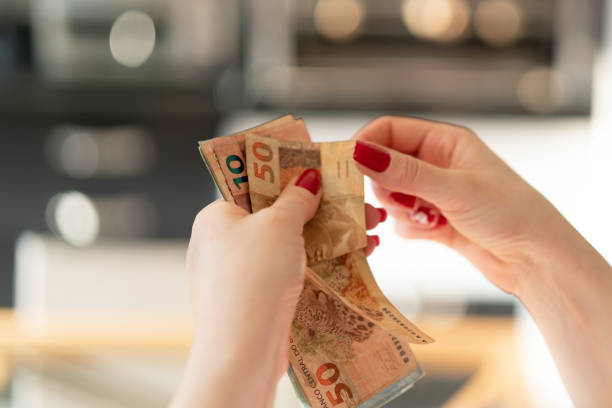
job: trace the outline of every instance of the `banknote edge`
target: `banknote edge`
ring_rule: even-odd
[[[412,372],[358,406],[358,408],[379,408],[399,397],[411,389],[418,380],[422,379],[426,375],[420,364],[417,363],[417,368]],[[288,367],[287,374],[292,384],[297,397],[303,408],[312,408],[305,395],[292,367]]]
[[[226,201],[234,203],[236,202],[231,194],[231,190],[225,178],[219,179],[221,177],[210,167],[214,163],[209,163],[204,154],[202,150],[203,146],[212,141],[212,139],[204,141],[198,141],[198,150],[203,161],[208,171],[213,179],[220,194]],[[215,152],[213,150],[212,152],[215,162],[219,169],[219,171],[222,171]],[[221,186],[224,186],[227,190],[226,192]]]
[[[358,408],[379,408],[402,395],[411,389],[417,381],[424,377],[425,373],[418,362],[417,364],[417,368],[412,372],[399,380],[393,384],[358,406]]]
[[[299,401],[303,408],[310,408],[310,404],[309,404],[305,395],[292,367],[290,365],[287,371],[287,374],[293,386],[294,391]]]

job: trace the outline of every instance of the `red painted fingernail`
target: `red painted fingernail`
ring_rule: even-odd
[[[390,194],[390,198],[397,202],[398,203],[406,207],[413,208],[416,202],[416,197],[414,196],[396,192]]]
[[[441,227],[442,226],[446,225],[448,222],[447,218],[445,216],[441,215],[440,215],[438,219],[438,221],[437,225]]]
[[[380,218],[379,222],[384,222],[387,218],[387,211],[383,208],[377,208],[380,214]]]
[[[420,207],[417,211],[417,212],[421,212],[425,214],[427,217],[427,222],[431,224],[435,219],[435,215],[432,210],[431,208],[425,207]]]
[[[303,172],[296,182],[296,186],[304,188],[311,192],[314,196],[317,194],[320,188],[321,181],[321,177],[319,171],[315,169],[308,169]]]
[[[384,151],[380,150],[357,140],[355,147],[353,157],[355,161],[377,172],[382,172],[388,168],[390,161],[390,155]]]
[[[378,235],[373,235],[372,238],[374,239],[376,247],[377,246],[381,245],[380,244],[380,239]]]

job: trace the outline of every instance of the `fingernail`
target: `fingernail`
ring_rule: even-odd
[[[427,218],[427,223],[431,224],[435,219],[435,213],[433,213],[432,209],[425,207],[420,207],[417,211],[417,212],[421,212],[425,214]]]
[[[398,203],[406,207],[413,208],[414,208],[416,201],[416,197],[414,196],[396,192],[390,194],[390,198],[397,202]]]
[[[387,218],[387,211],[383,208],[377,208],[380,214],[380,218],[379,222],[384,222]]]
[[[373,235],[372,238],[374,239],[376,247],[377,246],[381,245],[380,244],[380,239],[378,235]]]
[[[303,172],[296,182],[296,186],[298,186],[306,189],[315,195],[319,192],[321,181],[321,177],[319,171],[315,169],[308,169]]]
[[[441,227],[442,226],[446,225],[448,222],[446,217],[442,215],[440,215],[438,219],[438,221],[437,225]]]
[[[377,172],[381,172],[387,169],[390,162],[390,155],[384,151],[380,150],[357,140],[355,147],[353,157],[355,161]]]

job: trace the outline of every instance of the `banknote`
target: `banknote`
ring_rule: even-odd
[[[199,148],[202,158],[208,169],[214,181],[222,196],[225,200],[236,204],[236,203],[229,189],[229,187],[222,170],[218,162],[213,149],[213,144],[212,140],[207,141],[199,141]],[[250,212],[250,201],[248,210]]]
[[[352,304],[361,311],[363,316],[395,336],[400,337],[413,344],[427,344],[433,342],[432,338],[403,316],[384,295],[377,284],[370,268],[363,250],[357,250],[330,260],[322,261],[309,267],[322,279],[327,287],[336,293],[347,302]]]
[[[321,171],[323,193],[321,204],[314,218],[304,226],[303,234],[306,245],[306,252],[309,265],[339,256],[364,247],[367,242],[365,231],[365,210],[363,198],[363,177],[356,168],[352,156],[354,145],[353,141],[322,143],[299,142],[267,138],[247,133],[246,138],[246,149],[247,171],[250,182],[251,209],[255,212],[270,205],[279,195],[289,181],[310,167]]]
[[[423,374],[407,342],[400,336],[395,336],[367,318],[330,289],[316,273],[307,268],[306,279],[296,309],[289,342],[290,377],[303,404],[312,407],[355,407],[370,408],[379,407],[400,395],[412,386]]]
[[[376,408],[399,396],[408,389],[424,374],[410,349],[409,343],[427,344],[433,340],[403,316],[386,298],[376,283],[362,248],[365,244],[365,213],[363,199],[363,176],[357,172],[352,161],[353,142],[311,143],[303,121],[287,116],[253,129],[200,144],[200,150],[222,194],[228,201],[244,203],[245,190],[250,198],[247,210],[255,212],[272,204],[289,181],[307,168],[318,168],[322,173],[323,194],[322,203],[315,217],[303,228],[309,265],[291,329],[288,374],[303,405],[313,407],[349,407]],[[230,171],[235,159],[227,159],[233,155],[241,157],[240,173]],[[243,188],[236,191],[229,188],[235,179],[245,174],[247,178],[238,182]],[[224,160],[227,168],[223,170]]]
[[[288,123],[276,124],[268,126],[255,128],[248,131],[244,132],[245,136],[249,134],[282,140],[293,141],[310,142],[310,136],[303,119],[299,118]]]
[[[252,129],[227,136],[213,139],[200,143],[200,151],[223,197],[250,212],[251,208],[249,194],[249,188],[245,157],[245,135],[248,131],[262,136],[283,138],[289,140],[309,140],[308,133],[302,120],[297,120],[291,115],[287,115]]]

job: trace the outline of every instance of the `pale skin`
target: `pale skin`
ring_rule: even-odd
[[[354,138],[389,156],[388,167],[376,170],[358,163],[358,168],[370,179],[378,199],[395,219],[397,233],[404,237],[435,240],[455,249],[473,264],[496,286],[519,299],[528,309],[545,339],[571,397],[577,407],[605,407],[612,401],[612,283],[612,268],[543,196],[525,182],[469,130],[451,125],[408,118],[381,117],[359,131]],[[301,231],[303,225],[316,211],[320,195],[291,184],[272,207],[252,216],[228,203],[214,203],[203,210],[195,221],[186,265],[192,278],[196,329],[191,352],[183,380],[172,403],[172,407],[268,407],[272,405],[277,381],[287,367],[287,339],[293,311],[303,282],[305,261]],[[375,227],[383,214],[367,207],[368,228]],[[391,197],[392,193],[415,198],[399,201]],[[417,216],[423,209],[432,215],[429,219]],[[369,238],[367,252],[375,248],[374,238]]]

